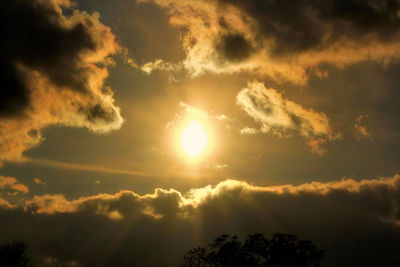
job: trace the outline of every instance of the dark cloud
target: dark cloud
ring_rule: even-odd
[[[216,46],[217,51],[222,55],[224,59],[235,62],[236,61],[241,61],[248,58],[251,55],[252,49],[251,43],[248,42],[243,35],[239,34],[234,34],[230,33],[222,36],[221,37]]]
[[[218,2],[232,4],[242,9],[256,21],[260,34],[269,39],[273,39],[276,42],[272,49],[272,55],[278,55],[299,52],[315,49],[322,49],[344,39],[357,40],[362,41],[362,39],[371,35],[380,40],[385,42],[398,38],[398,32],[400,28],[400,19],[399,15],[400,7],[400,3],[395,0],[376,1],[340,0],[308,1],[304,0],[286,1],[273,1],[254,0],[248,1],[226,0],[221,0]]]
[[[115,107],[111,89],[104,90],[103,85],[105,79],[108,75],[106,66],[113,62],[109,56],[119,51],[119,47],[111,30],[100,22],[98,14],[88,14],[75,9],[73,4],[68,0],[16,0],[14,1],[1,1],[0,6],[0,34],[2,41],[0,45],[0,79],[1,83],[0,112],[0,160],[20,159],[23,151],[37,144],[41,140],[40,131],[43,127],[52,124],[62,124],[71,126],[86,127],[93,131],[107,131],[119,128],[122,122],[118,107]],[[31,135],[32,131],[40,134]]]
[[[0,67],[0,77],[3,81],[2,90],[0,101],[0,113],[2,117],[9,116],[22,115],[25,108],[29,106],[30,94],[28,90],[24,90],[25,85],[21,76],[16,70],[16,66],[15,66],[10,62],[5,61]],[[2,49],[3,52],[7,50]]]
[[[0,105],[0,115],[14,114],[19,113],[29,106],[30,98],[30,90],[29,85],[25,83],[19,69],[18,63],[46,74],[49,79],[58,86],[64,86],[70,89],[89,93],[90,89],[87,88],[85,76],[82,72],[88,71],[84,66],[80,66],[81,57],[83,52],[96,50],[96,44],[91,35],[87,26],[80,22],[68,28],[61,20],[63,16],[52,6],[50,1],[33,1],[17,0],[15,1],[1,1],[0,6],[0,33],[2,40],[0,47],[2,64],[0,74],[3,90]]]
[[[400,175],[389,178],[356,181],[350,179],[327,183],[315,182],[296,186],[290,185],[263,187],[253,186],[245,182],[230,180],[222,182],[215,186],[193,189],[184,194],[172,189],[168,190],[158,189],[152,194],[140,195],[128,190],[113,194],[101,194],[68,201],[63,195],[50,195],[36,196],[26,202],[25,209],[4,205],[0,212],[0,242],[17,239],[24,240],[36,261],[43,261],[49,257],[58,262],[70,262],[74,261],[83,266],[178,266],[186,250],[198,244],[202,245],[223,233],[236,234],[242,237],[250,233],[261,232],[268,236],[275,232],[289,232],[312,241],[325,250],[324,266],[398,266],[400,259],[398,252],[400,248],[400,214],[398,208],[400,201]]]
[[[113,121],[117,114],[115,113],[118,112],[112,109],[108,109],[100,104],[96,104],[92,106],[87,108],[85,107],[81,108],[80,111],[81,112],[86,115],[87,120],[91,122],[95,122],[98,121],[106,123],[109,123]]]

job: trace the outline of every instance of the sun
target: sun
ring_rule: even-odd
[[[181,138],[181,144],[184,150],[187,154],[189,157],[194,158],[201,154],[207,147],[208,143],[208,140],[206,132],[204,128],[199,122],[195,120],[189,123],[183,132]]]

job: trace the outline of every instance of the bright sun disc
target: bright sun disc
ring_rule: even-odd
[[[202,125],[196,121],[192,121],[185,129],[181,137],[181,144],[183,148],[188,155],[189,157],[193,158],[197,156],[203,151],[206,149],[208,142],[206,133]]]

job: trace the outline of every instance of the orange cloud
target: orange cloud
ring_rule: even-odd
[[[13,208],[14,206],[12,204],[5,200],[1,198],[0,199],[0,207],[3,208],[10,209],[8,208]]]
[[[0,189],[6,189],[20,192],[27,193],[29,192],[29,190],[28,186],[25,185],[17,182],[17,179],[13,177],[10,177],[0,176]]]
[[[322,155],[326,152],[326,149],[325,149],[321,146],[327,142],[327,140],[326,139],[318,138],[312,138],[307,141],[307,145],[308,145],[312,153],[316,154],[321,156]]]

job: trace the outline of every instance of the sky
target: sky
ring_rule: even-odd
[[[262,233],[269,236],[276,232],[293,233],[325,250],[322,266],[400,266],[400,230],[400,78],[400,0],[293,0],[289,1],[237,0],[14,0],[0,2],[0,65],[0,242],[25,241],[32,262],[42,266],[177,266],[182,263],[185,251],[198,245],[205,245],[221,234],[237,235],[243,239],[249,234]]]

